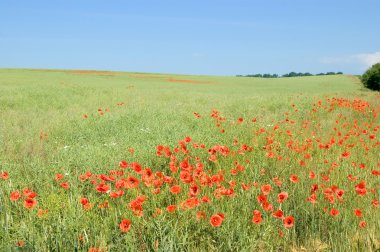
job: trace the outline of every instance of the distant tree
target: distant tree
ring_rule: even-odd
[[[344,72],[338,72],[335,74],[340,75],[344,74],[342,73]]]
[[[362,75],[361,80],[364,86],[367,88],[374,90],[379,90],[380,92],[380,63],[376,63],[378,64],[371,65],[373,66],[370,68]]]
[[[320,76],[325,75],[325,73],[324,73],[319,73],[315,75]]]

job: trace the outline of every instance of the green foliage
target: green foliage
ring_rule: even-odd
[[[312,251],[332,250],[337,251],[374,251],[379,248],[379,238],[375,231],[380,227],[380,212],[370,202],[379,195],[370,193],[363,197],[356,196],[352,189],[361,180],[366,180],[368,188],[377,189],[378,178],[371,174],[372,169],[378,171],[378,132],[373,131],[379,123],[380,118],[368,113],[367,103],[354,102],[365,114],[346,108],[347,100],[342,100],[342,108],[335,98],[328,104],[323,97],[345,97],[351,101],[358,98],[368,101],[372,108],[378,108],[379,100],[373,93],[360,91],[351,79],[341,76],[325,76],[301,78],[277,78],[273,79],[97,72],[81,72],[0,69],[0,173],[9,171],[9,179],[0,179],[0,251],[88,251],[93,248],[103,251],[275,251],[307,250]],[[166,212],[166,205],[179,204],[188,197],[189,185],[183,185],[183,193],[175,197],[169,191],[171,185],[163,183],[160,194],[153,194],[153,188],[140,184],[139,188],[125,190],[125,194],[117,199],[110,198],[109,194],[97,192],[92,182],[78,180],[87,170],[98,176],[118,169],[118,161],[139,162],[144,167],[150,167],[153,172],[161,171],[178,181],[179,172],[171,174],[167,164],[172,160],[157,156],[156,146],[160,144],[174,148],[185,135],[194,138],[188,146],[189,154],[176,154],[178,163],[186,158],[194,167],[198,157],[206,172],[212,174],[224,170],[222,186],[229,188],[236,179],[235,195],[231,197],[212,197],[216,187],[202,187],[200,195],[209,195],[213,203],[186,210],[180,208],[174,213]],[[267,197],[275,208],[295,217],[296,221],[294,228],[284,228],[281,219],[274,219],[271,212],[263,212],[263,224],[252,224],[252,210],[262,208],[256,198],[261,192],[260,186],[254,187],[253,182],[272,185],[274,191]],[[335,184],[340,188],[347,188],[342,202],[336,201],[334,206],[342,212],[335,219],[321,209],[334,207],[324,200],[324,188],[318,191],[318,205],[312,205],[306,201],[313,183],[323,183],[327,188]],[[38,204],[32,209],[25,208],[22,199],[11,201],[10,194],[27,188],[36,191]],[[208,148],[217,145],[231,146],[231,155],[220,157],[216,164],[209,160]],[[143,216],[137,218],[129,208],[129,202],[139,195],[147,195]],[[210,215],[221,212],[226,216],[222,226],[215,228],[209,224]],[[120,233],[119,224],[122,219],[131,219],[132,227],[128,233]],[[223,118],[218,128],[210,113],[214,109],[220,110]],[[289,192],[289,199],[280,205],[276,195],[282,191]],[[245,166],[245,173],[231,174],[236,162]],[[85,210],[80,200],[83,196],[91,202],[92,208]],[[351,159],[341,159],[341,150],[346,149],[352,152]],[[294,184],[288,179],[294,172],[300,176],[300,183]],[[352,213],[354,208],[362,208],[364,216],[360,219]],[[337,140],[329,149],[320,149],[318,144],[330,142]],[[252,147],[252,151],[239,153],[243,142]],[[196,218],[196,211],[204,211],[207,217],[201,221]],[[269,151],[275,152],[285,158],[266,158]],[[279,177],[283,183],[281,187],[273,185],[273,177]],[[359,181],[350,181],[345,177],[348,173],[358,176]],[[253,183],[249,190],[243,190],[239,182]],[[314,169],[318,176],[313,180],[309,179],[309,169]],[[299,150],[311,146],[308,159]],[[357,223],[364,219],[369,225],[362,230]],[[194,148],[193,143],[204,143],[206,149]],[[71,186],[67,191],[59,185],[67,181]],[[137,175],[128,167],[124,176]],[[362,138],[361,143],[355,145],[355,137]],[[99,208],[105,202],[109,202],[109,208]],[[64,178],[58,181],[55,176],[58,172]],[[300,160],[305,160],[306,166],[300,166]],[[200,118],[194,117],[193,112],[199,112]],[[366,138],[362,130],[370,132]],[[115,192],[115,185],[107,182]],[[329,181],[324,180],[328,171]],[[158,216],[157,207],[163,212]],[[366,167],[358,169],[362,162]],[[285,236],[280,238],[279,231]]]
[[[376,63],[378,64],[375,64],[363,74],[361,79],[364,86],[369,89],[376,90],[380,91],[380,63]]]

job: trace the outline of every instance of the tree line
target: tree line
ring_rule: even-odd
[[[273,74],[256,74],[240,75],[236,75],[236,77],[252,77],[267,78],[271,78],[290,77],[296,77],[309,76],[313,76],[332,75],[340,75],[344,73],[342,72],[333,72],[319,73],[314,75],[308,72],[303,73],[299,72],[291,72],[283,75]]]

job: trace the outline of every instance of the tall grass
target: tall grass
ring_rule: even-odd
[[[374,251],[380,248],[380,236],[379,206],[379,132],[380,95],[363,90],[349,76],[331,76],[273,79],[168,75],[133,73],[88,73],[57,71],[1,69],[0,92],[1,121],[0,178],[0,246],[1,250],[60,251],[86,251],[91,250],[122,251],[210,251],[295,250]],[[294,226],[286,227],[283,219],[272,217],[276,209],[295,219]],[[32,197],[23,191],[28,188],[35,193],[36,205],[28,210],[23,201]],[[219,228],[211,225],[209,218],[219,213],[225,216]],[[123,219],[131,220],[130,229],[124,233],[120,226]],[[356,187],[361,181],[365,181],[365,194],[360,196]],[[262,222],[253,223],[254,210],[260,211]],[[124,184],[132,177],[139,181],[136,188]],[[287,192],[289,196],[282,204],[277,198],[280,192]],[[180,194],[173,194],[169,189],[175,185],[182,187]],[[314,185],[317,203],[311,204],[310,199]],[[260,203],[256,197],[266,194],[266,203]],[[20,192],[20,198],[12,201],[11,193]],[[99,193],[99,185],[109,186],[109,190]],[[177,206],[173,213],[166,210],[169,205]],[[264,193],[262,185],[270,186],[272,190]],[[362,210],[362,217],[355,216],[355,209]],[[340,215],[332,216],[331,209],[337,209]],[[121,160],[128,162],[128,167],[120,167]],[[203,196],[208,196],[211,202],[202,202]],[[141,174],[137,164],[147,170]],[[298,183],[289,179],[298,176]],[[124,194],[118,197],[111,193]]]

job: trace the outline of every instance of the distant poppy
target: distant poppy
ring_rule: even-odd
[[[177,185],[175,185],[170,188],[170,192],[173,194],[177,194],[176,195],[180,193],[181,191],[181,186]]]
[[[335,217],[339,215],[340,213],[341,212],[337,209],[334,208],[330,210],[330,215]]]
[[[64,182],[59,185],[64,189],[67,190],[70,188],[70,184],[68,182]]]
[[[261,223],[262,221],[262,217],[259,215],[254,215],[252,219],[252,222],[257,225]]]
[[[286,228],[290,228],[293,227],[295,220],[293,216],[287,216],[286,218],[285,216],[283,223]]]
[[[283,218],[284,216],[283,211],[281,210],[277,210],[271,215],[277,218]]]
[[[360,229],[361,228],[365,228],[367,225],[368,224],[364,221],[360,221],[359,224]]]
[[[123,219],[119,225],[120,231],[124,233],[128,232],[131,228],[131,221],[127,219]]]
[[[166,210],[170,213],[173,213],[177,208],[177,206],[175,205],[171,205],[167,206]]]
[[[21,195],[20,191],[13,191],[15,192],[11,192],[10,196],[10,200],[13,201],[17,201],[21,196]]]
[[[299,181],[299,179],[297,175],[291,175],[290,177],[290,181],[294,183],[300,182]]]
[[[29,209],[30,209],[34,208],[37,204],[37,201],[31,198],[28,198],[24,200],[24,206]]]
[[[360,217],[364,216],[362,215],[362,211],[359,209],[354,209],[355,216]]]
[[[222,225],[223,219],[219,214],[214,214],[210,219],[210,224],[215,227],[218,227]]]
[[[288,197],[288,193],[286,192],[282,192],[280,193],[279,193],[277,197],[277,201],[280,203],[283,203]]]
[[[106,184],[99,184],[96,188],[97,191],[100,192],[101,192],[105,193],[110,191],[110,186]]]

